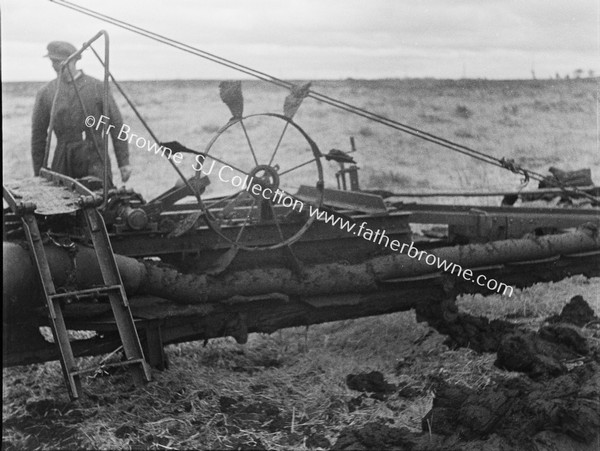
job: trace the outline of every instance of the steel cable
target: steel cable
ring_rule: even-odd
[[[549,178],[537,172],[520,167],[513,160],[499,158],[432,134],[408,125],[309,89],[307,96],[326,104],[422,139],[486,163],[509,170],[514,173],[523,175],[526,181],[531,178],[540,181],[545,181],[563,190],[564,194],[576,193],[598,202],[597,198],[574,187],[566,187],[557,177]],[[291,90],[294,84],[260,71],[167,37],[129,23],[64,0],[49,0],[52,2],[148,38],[213,62],[253,77]]]

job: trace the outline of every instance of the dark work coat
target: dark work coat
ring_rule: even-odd
[[[90,175],[103,179],[103,127],[97,125],[103,110],[103,82],[82,73],[74,80],[82,100],[79,100],[72,81],[62,79],[55,109],[55,117],[53,127],[57,142],[51,167],[52,170],[74,178],[78,178]],[[58,82],[57,78],[41,88],[36,97],[32,119],[32,137],[31,146],[34,174],[38,175],[43,163],[52,105]],[[109,120],[104,121],[115,126],[110,131],[116,158],[119,168],[129,164],[129,154],[127,141],[116,139],[123,123],[120,112],[113,98],[109,95]],[[95,126],[89,127],[85,124],[86,114],[95,116]],[[98,148],[97,152],[94,143],[94,135]],[[111,173],[109,160],[109,178]],[[81,102],[85,108],[84,114]]]

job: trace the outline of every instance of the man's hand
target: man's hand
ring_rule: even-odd
[[[132,169],[130,165],[128,165],[120,167],[121,179],[123,183],[126,183],[129,179],[132,173]]]

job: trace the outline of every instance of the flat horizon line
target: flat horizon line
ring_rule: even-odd
[[[352,77],[338,78],[322,78],[318,79],[298,78],[281,78],[281,80],[288,81],[336,82],[343,81],[425,81],[474,81],[497,82],[545,82],[556,81],[583,81],[600,80],[600,76],[589,77],[551,78],[487,78],[483,77],[465,78],[448,78],[426,77],[393,77],[371,78],[356,78]],[[263,82],[269,83],[268,81],[252,78],[163,78],[149,79],[120,79],[119,82],[165,82],[188,81],[217,82],[232,80]],[[51,80],[45,79],[43,80],[2,80],[2,83],[44,83]]]

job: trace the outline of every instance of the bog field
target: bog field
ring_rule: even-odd
[[[170,369],[152,372],[153,381],[143,388],[133,388],[126,373],[96,374],[85,379],[86,398],[76,404],[70,403],[58,362],[3,369],[3,449],[328,449],[334,446],[344,449],[340,436],[369,424],[420,432],[441,380],[477,391],[515,375],[494,366],[495,355],[466,347],[454,348],[444,343],[445,337],[423,323],[417,323],[413,312],[408,312],[283,330],[270,335],[253,333],[245,346],[229,338],[167,346]],[[590,167],[595,185],[600,184],[600,123],[597,79],[505,81],[477,80],[354,80],[312,82],[314,90],[500,158],[513,159],[518,165],[546,174],[551,166],[570,171]],[[325,154],[331,149],[350,150],[350,136],[355,138],[361,188],[401,192],[444,190],[515,190],[521,188],[522,177],[330,107],[307,98],[294,118]],[[161,142],[175,141],[201,152],[232,114],[219,98],[219,81],[130,81],[122,84]],[[600,315],[600,279],[576,276],[557,283],[539,284],[511,296],[461,296],[458,303],[462,312],[510,321],[535,330],[550,315],[558,313],[569,300],[579,294]],[[30,134],[32,105],[41,83],[2,83],[3,179],[12,180],[31,176]],[[150,200],[173,186],[178,177],[165,159],[134,143],[129,146],[134,173],[127,184]],[[285,90],[255,81],[243,81],[244,115],[282,111]],[[261,118],[249,123],[248,132],[259,147],[272,149],[281,132],[281,125]],[[379,396],[352,390],[349,375],[381,373]],[[112,90],[130,131],[147,140],[151,139],[123,98]],[[219,139],[219,150],[233,164],[241,163],[242,137],[232,135],[229,141]],[[283,142],[280,152],[288,157],[290,166],[306,160],[304,148],[296,149],[292,139]],[[290,193],[304,182],[314,183],[314,175],[308,167],[286,181]],[[323,161],[325,187],[334,187],[338,163]],[[499,205],[501,198],[462,199],[470,204]],[[192,176],[194,159],[188,156],[179,165],[184,175]],[[214,180],[208,194],[220,194],[229,187]],[[391,449],[416,449],[394,445],[384,440],[377,445]],[[598,346],[600,338],[590,333],[589,340]],[[115,183],[121,182],[113,167]],[[439,199],[445,203],[459,200]]]

